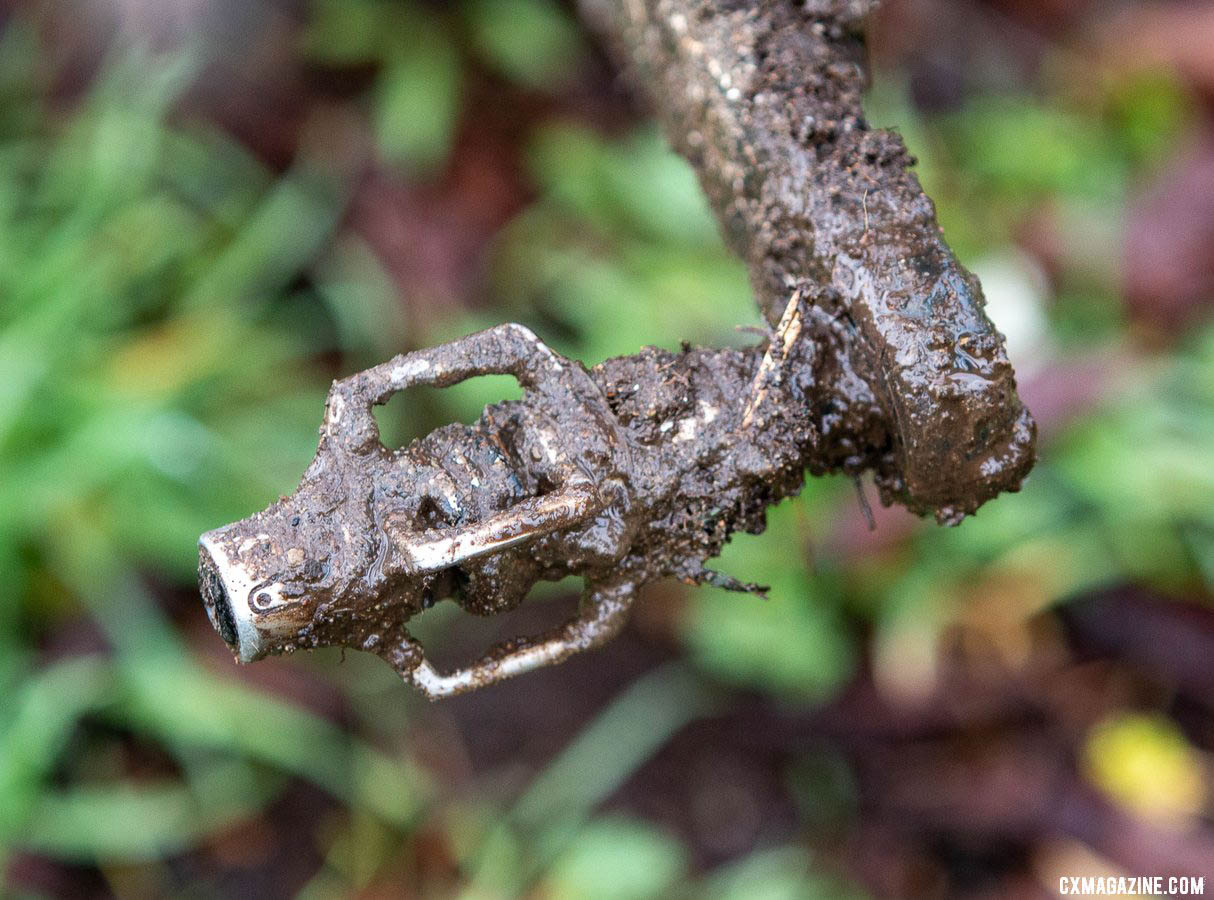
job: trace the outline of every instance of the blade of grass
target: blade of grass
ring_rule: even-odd
[[[181,852],[201,842],[208,835],[259,812],[277,792],[283,779],[251,777],[249,768],[240,761],[214,766],[205,781],[205,790],[173,779],[141,784],[125,780],[114,784],[84,786],[68,791],[49,791],[42,794],[36,812],[20,840],[21,846],[62,859],[136,862],[154,860]]]
[[[596,717],[535,780],[495,828],[490,831],[472,863],[473,871],[465,896],[469,898],[517,894],[572,841],[598,805],[620,787],[650,757],[685,725],[712,712],[713,700],[687,669],[677,663],[654,669],[631,684]],[[517,854],[510,849],[520,835],[529,849],[527,861],[515,866]]]

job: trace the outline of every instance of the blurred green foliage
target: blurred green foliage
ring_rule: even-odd
[[[303,894],[324,897],[365,887],[421,817],[446,829],[460,870],[482,897],[536,886],[546,896],[840,897],[854,895],[801,846],[768,848],[689,884],[690,850],[655,825],[595,811],[675,730],[711,710],[712,685],[729,683],[800,706],[828,699],[854,672],[866,638],[885,678],[910,681],[968,602],[985,600],[987,584],[1015,584],[1015,603],[1034,611],[1093,585],[1127,579],[1209,595],[1214,581],[1214,330],[1195,333],[1164,358],[1137,362],[1124,387],[1043,444],[1041,462],[1022,493],[997,500],[957,530],[921,525],[907,543],[869,557],[824,553],[839,523],[858,514],[853,485],[839,478],[810,481],[801,497],[772,511],[766,535],[736,538],[720,562],[727,573],[771,585],[766,601],[705,588],[691,592],[680,624],[690,661],[648,673],[608,705],[515,799],[443,796],[404,740],[416,704],[376,660],[320,657],[350,719],[342,725],[238,680],[196,657],[182,628],[156,599],[152,581],[192,589],[196,535],[291,489],[314,449],[327,372],[317,360],[338,351],[347,370],[401,349],[391,284],[367,247],[342,224],[350,186],[311,157],[275,176],[218,130],[168,116],[204,61],[200,53],[115,52],[70,115],[55,114],[40,74],[37,32],[19,20],[6,25],[0,52],[0,642],[0,856],[24,848],[67,860],[129,863],[169,858],[261,813],[297,778],[336,796],[347,813],[325,840],[325,862]],[[612,139],[574,122],[548,122],[530,137],[526,162],[536,199],[499,234],[491,263],[496,306],[475,314],[454,311],[435,327],[447,338],[508,318],[527,322],[562,351],[590,363],[648,345],[748,343],[735,327],[759,322],[742,266],[726,252],[692,173],[649,125]],[[968,261],[1010,244],[1012,226],[1045,196],[1079,219],[1096,207],[1105,223],[1187,118],[1185,98],[1171,80],[1154,76],[1109,87],[1097,103],[1014,95],[978,98],[950,115],[921,117],[889,83],[877,91],[874,117],[904,130],[954,243]],[[317,1],[302,48],[312,61],[377,67],[363,104],[382,158],[414,177],[438,177],[457,137],[471,65],[537,92],[557,92],[585,51],[564,7],[542,0],[478,0],[440,8],[434,4]],[[1126,335],[1110,272],[1063,271],[1048,316],[1059,353],[1120,349]],[[826,753],[802,757],[787,772],[792,791],[825,820],[847,815],[853,797],[845,764]],[[444,415],[466,421],[503,386],[481,378],[445,397]],[[162,750],[170,761],[156,777],[131,777],[121,748],[130,742]],[[1126,741],[1094,741],[1095,768],[1117,782]],[[80,620],[96,631],[84,653],[48,639]]]
[[[410,821],[426,792],[427,776],[319,717],[214,673],[198,661],[152,597],[142,571],[188,585],[193,579],[194,545],[201,530],[248,511],[294,479],[310,457],[324,385],[307,359],[329,345],[317,335],[333,332],[319,298],[292,298],[290,284],[323,254],[342,208],[342,187],[329,176],[302,168],[277,179],[218,133],[167,128],[164,116],[195,71],[190,54],[158,57],[133,52],[113,58],[69,120],[57,121],[45,107],[32,32],[18,22],[7,25],[1,50],[0,156],[0,472],[0,566],[5,587],[0,600],[0,779],[0,849],[19,844],[68,859],[153,859],[177,853],[260,810],[278,794],[288,774],[304,778],[398,826]],[[118,748],[102,739],[80,743],[80,721],[87,719],[163,749],[173,758],[175,775],[135,782],[125,777]],[[107,651],[73,655],[36,643],[52,624],[87,613]]]
[[[421,176],[435,171],[444,161],[451,148],[461,107],[461,61],[447,22],[411,4],[363,0],[352,2],[328,0],[315,4],[314,16],[306,33],[304,51],[310,59],[333,65],[375,64],[381,67],[369,103],[378,148],[385,156]]]
[[[586,129],[570,126],[550,126],[535,136],[529,156],[532,176],[541,192],[539,200],[507,227],[501,237],[497,259],[497,284],[506,307],[526,317],[546,316],[578,339],[561,346],[590,364],[652,344],[676,348],[680,340],[709,344],[743,344],[751,339],[738,333],[735,326],[759,322],[743,266],[725,250],[708,207],[689,166],[666,147],[656,129],[647,129],[610,143]]]
[[[379,151],[416,177],[436,174],[451,149],[463,104],[463,68],[467,61],[460,54],[461,39],[473,52],[474,62],[529,89],[547,91],[559,90],[573,73],[583,50],[577,27],[565,10],[550,0],[466,0],[442,10],[407,0],[323,0],[315,4],[305,41],[305,52],[314,60],[334,64],[377,64],[381,67],[372,95],[371,112]]]

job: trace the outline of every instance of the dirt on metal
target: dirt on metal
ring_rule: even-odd
[[[985,316],[980,286],[947,247],[900,137],[868,128],[862,116],[861,18],[865,3],[621,2],[585,3],[610,29],[652,91],[673,143],[695,165],[732,246],[747,261],[761,306],[773,328],[767,340],[745,350],[649,349],[587,369],[555,353],[522,326],[506,325],[442,346],[409,354],[336,383],[328,399],[319,450],[296,492],[258,515],[202,536],[199,581],[211,620],[242,662],[301,648],[338,645],[377,653],[429,697],[458,693],[547,664],[601,643],[620,630],[639,586],[667,576],[739,590],[758,589],[712,571],[708,564],[735,531],[762,532],[766,507],[798,491],[806,472],[873,473],[883,498],[954,525],[1000,491],[1016,491],[1033,463],[1034,425],[1018,398],[1001,337]],[[410,619],[447,596],[475,614],[490,615],[517,607],[537,581],[583,576],[586,586],[580,615],[546,635],[511,642],[457,673],[436,672],[406,628]],[[398,451],[383,447],[371,409],[412,384],[448,384],[490,372],[513,374],[525,388],[522,400],[489,406],[475,425],[448,425]]]
[[[945,243],[933,206],[910,169],[914,162],[898,134],[868,127],[860,102],[867,83],[862,24],[875,4],[861,0],[771,0],[745,3],[714,0],[582,0],[587,15],[601,23],[651,98],[673,146],[693,164],[732,248],[746,261],[760,306],[773,326],[798,285],[812,291],[814,309],[805,337],[819,345],[819,390],[812,402],[812,416],[827,445],[826,468],[873,469],[885,503],[894,501],[952,524],[1023,477],[1033,460],[1034,425],[1019,401],[1001,337],[986,317],[980,286]]]

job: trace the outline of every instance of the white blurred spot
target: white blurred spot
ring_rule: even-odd
[[[1048,358],[1048,330],[1045,312],[1045,301],[1049,292],[1048,280],[1040,265],[1028,255],[1013,252],[985,257],[977,261],[971,268],[980,279],[986,299],[986,312],[998,330],[1004,334],[1009,358],[1018,375],[1024,376],[1038,369]]]

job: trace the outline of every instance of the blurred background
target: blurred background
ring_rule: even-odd
[[[473,695],[428,705],[369,655],[326,650],[237,668],[205,617],[195,584],[196,536],[291,492],[314,451],[327,382],[375,362],[501,321],[524,321],[558,350],[591,364],[651,344],[743,344],[758,318],[741,265],[726,253],[689,167],[667,150],[646,108],[567,4],[556,0],[53,0],[0,4],[0,894],[14,896],[707,897],[1049,897],[1063,875],[1196,873],[1214,876],[1214,23],[1211,5],[1100,0],[888,0],[870,35],[876,73],[869,118],[904,133],[954,248],[979,273],[1040,428],[1040,462],[1021,493],[1000,498],[955,530],[881,508],[870,532],[851,480],[822,478],[770,513],[767,534],[735,538],[721,564],[731,575],[772,585],[769,600],[667,583],[649,589],[626,633],[602,651]],[[476,620],[443,603],[417,629],[447,665],[568,614],[576,586],[560,583],[504,619]],[[384,439],[399,444],[511,394],[511,383],[484,377],[449,392],[410,390],[383,410]]]

